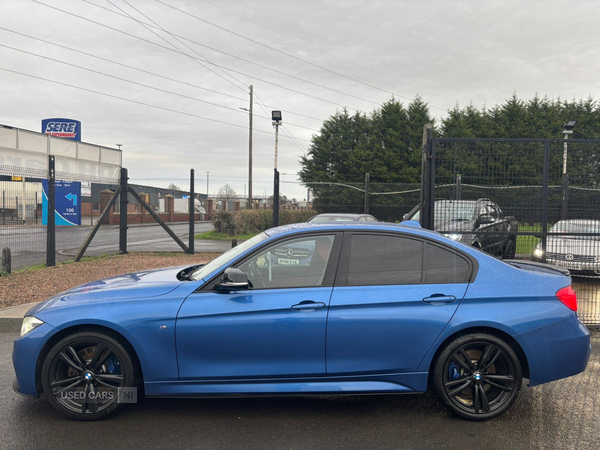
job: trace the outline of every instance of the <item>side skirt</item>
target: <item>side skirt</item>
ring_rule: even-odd
[[[226,380],[193,380],[154,382],[145,382],[145,397],[186,397],[219,396],[272,396],[295,395],[349,395],[370,394],[421,393],[427,391],[427,384],[428,372],[420,373],[352,376],[338,377],[320,377],[296,379],[248,379]]]

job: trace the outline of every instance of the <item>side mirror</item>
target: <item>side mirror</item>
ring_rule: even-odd
[[[405,221],[408,220],[409,216],[410,213],[407,213],[403,215],[403,219],[401,220]]]
[[[231,291],[244,290],[249,288],[249,282],[247,276],[241,269],[231,267],[226,269],[219,283],[215,286],[217,290]]]
[[[492,215],[490,214],[483,214],[479,217],[478,222],[481,224],[489,224],[494,222],[494,219]]]

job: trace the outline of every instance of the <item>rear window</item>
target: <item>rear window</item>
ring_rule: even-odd
[[[466,259],[458,253],[450,251],[446,249],[430,243],[425,244],[425,253],[424,258],[425,262],[423,274],[423,282],[429,284],[439,284],[463,282],[468,282],[470,273],[470,265]]]

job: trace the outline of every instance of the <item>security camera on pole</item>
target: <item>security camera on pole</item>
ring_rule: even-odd
[[[272,111],[272,122],[275,129],[275,146],[274,169],[274,178],[273,201],[273,227],[279,226],[279,173],[277,169],[278,145],[278,128],[282,122],[282,118],[281,111]]]

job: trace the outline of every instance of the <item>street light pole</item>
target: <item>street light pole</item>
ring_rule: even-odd
[[[279,173],[277,169],[278,149],[278,128],[282,121],[281,111],[272,111],[272,122],[275,129],[275,144],[274,167],[274,178],[273,201],[273,227],[279,226]]]
[[[577,121],[569,120],[564,126],[562,131],[564,138],[563,161],[562,186],[561,218],[562,220],[566,220],[568,215],[568,181],[567,166],[568,148],[567,141],[570,134],[573,134],[573,130]]]
[[[274,169],[277,170],[278,150],[278,130],[279,124],[275,124],[275,144],[274,163]]]

